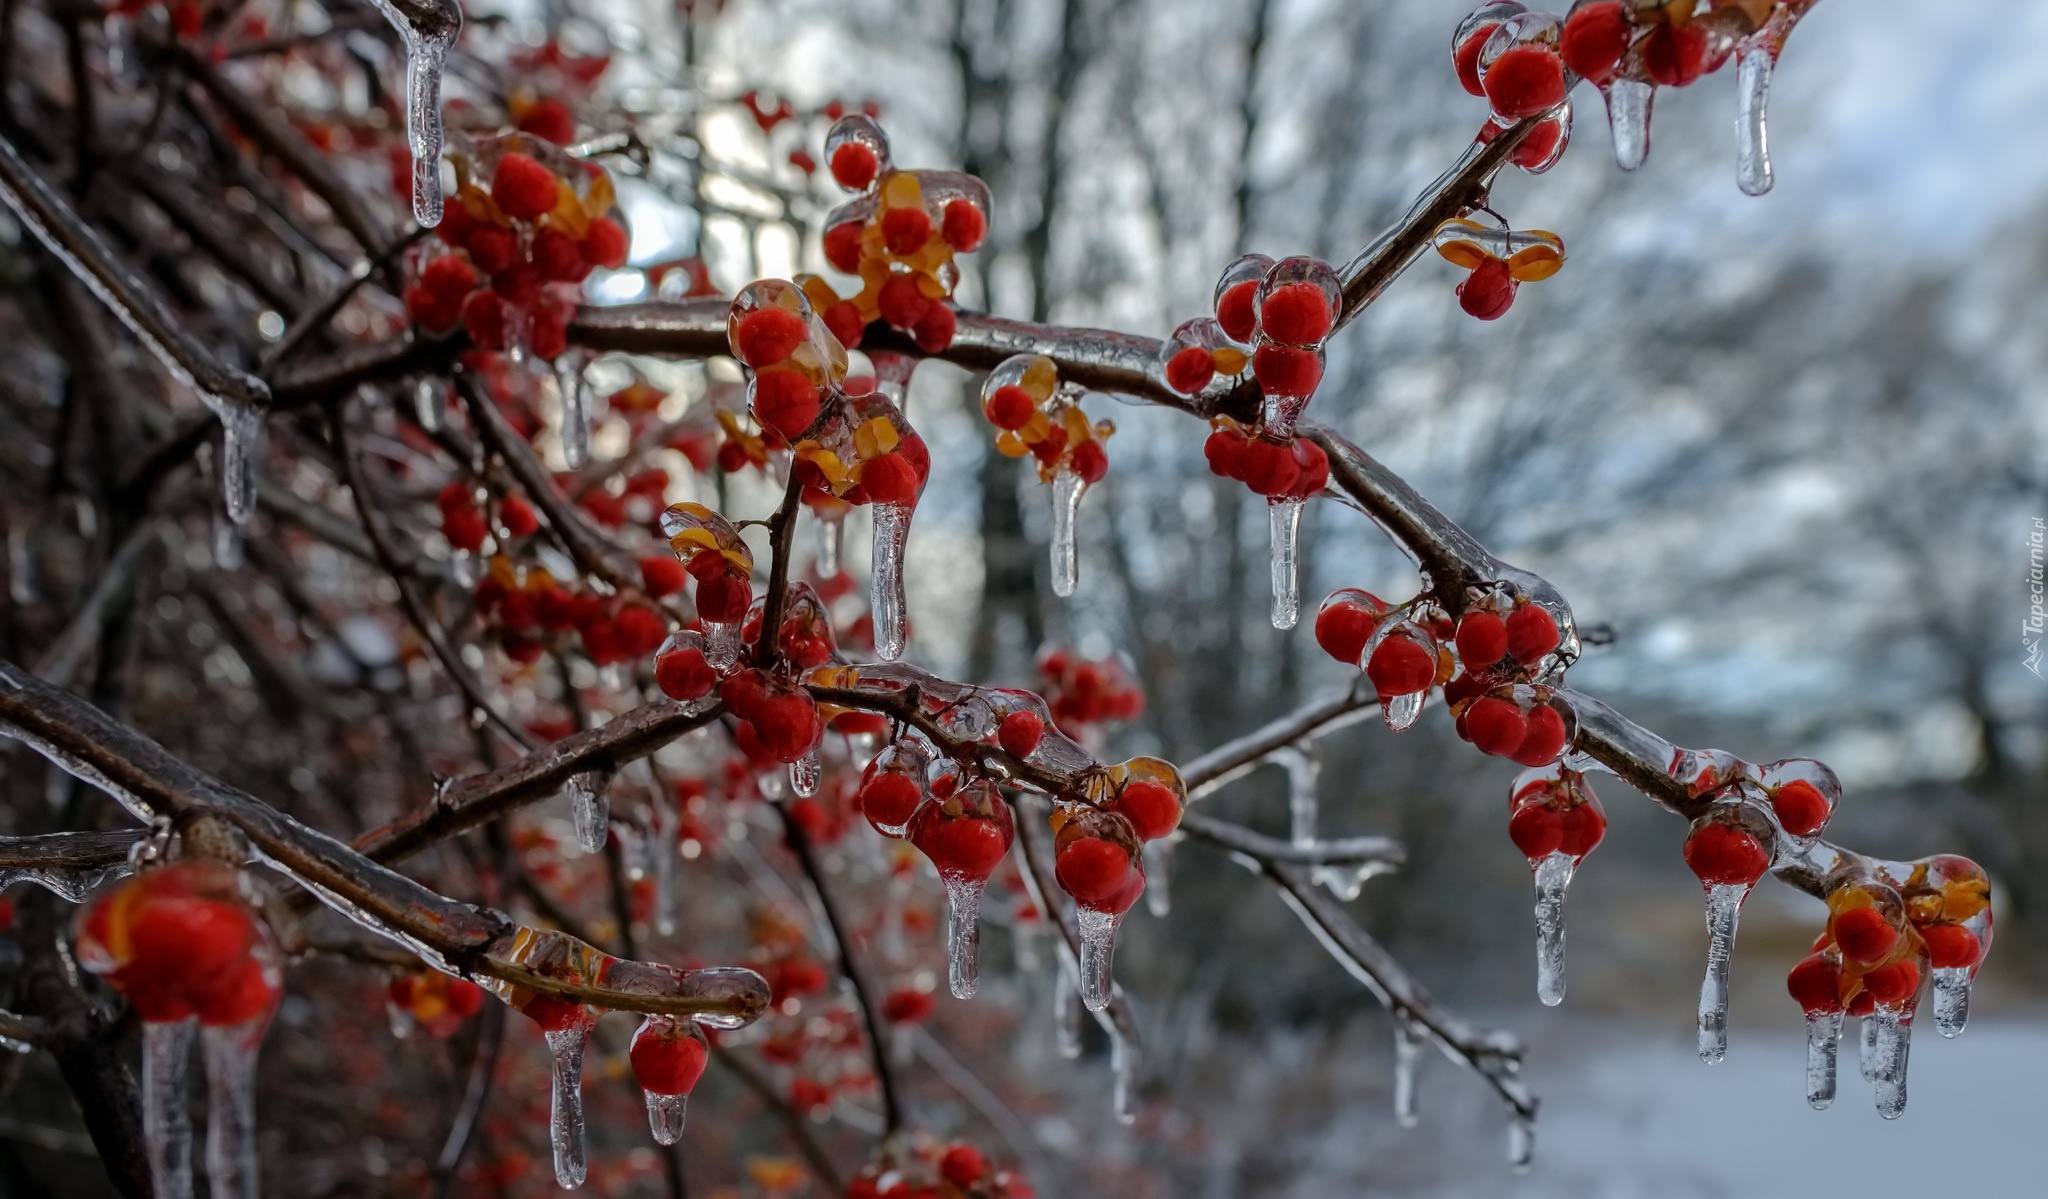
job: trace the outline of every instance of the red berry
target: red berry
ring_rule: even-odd
[[[583,1007],[577,1002],[544,994],[534,994],[520,1011],[532,1019],[544,1032],[563,1031],[573,1027],[585,1019]]]
[[[966,1189],[979,1182],[988,1172],[987,1162],[982,1154],[970,1145],[954,1144],[947,1149],[940,1161],[940,1172],[947,1182],[958,1188]]]
[[[845,221],[827,230],[823,236],[823,250],[828,263],[835,269],[847,274],[854,274],[858,272],[861,254],[861,241],[865,227],[859,221]]]
[[[1509,835],[1512,842],[1530,861],[1536,861],[1562,849],[1564,837],[1563,824],[1560,813],[1546,804],[1528,804],[1518,809],[1512,814],[1509,825]]]
[[[1456,289],[1461,309],[1474,318],[1486,321],[1498,319],[1506,313],[1514,301],[1519,285],[1512,277],[1506,263],[1498,259],[1489,258],[1478,266]]]
[[[1320,286],[1308,281],[1301,281],[1276,287],[1268,294],[1260,314],[1261,330],[1267,337],[1296,346],[1310,346],[1321,342],[1332,330],[1334,315],[1328,297]]]
[[[876,298],[882,319],[895,328],[906,330],[913,328],[926,316],[932,301],[920,291],[915,279],[905,274],[890,277],[882,286]]]
[[[807,692],[799,690],[767,696],[758,704],[749,718],[764,749],[780,761],[793,762],[803,758],[817,738],[820,727],[815,705]]]
[[[1489,611],[1477,610],[1467,613],[1458,624],[1455,641],[1460,658],[1468,670],[1477,671],[1493,665],[1507,654],[1508,640],[1506,626],[1499,616]]]
[[[1035,403],[1030,395],[1017,385],[1006,385],[996,389],[984,403],[984,413],[990,423],[1001,429],[1012,431],[1020,429],[1029,423],[1036,411]]]
[[[893,256],[906,257],[915,254],[925,246],[931,236],[932,224],[930,217],[922,208],[893,208],[884,214],[881,224],[884,246]]]
[[[851,300],[843,300],[827,308],[822,315],[822,319],[828,330],[847,349],[858,348],[864,338],[865,322],[862,318],[857,304]]]
[[[265,1016],[274,1008],[281,993],[281,987],[274,971],[256,956],[245,956],[222,977],[198,987],[192,997],[195,1008],[202,1024],[211,1027],[234,1027]]]
[[[1784,784],[1772,798],[1773,809],[1786,832],[1797,837],[1817,836],[1831,814],[1826,797],[1815,785],[1803,779],[1794,779]]]
[[[449,543],[455,549],[474,553],[479,551],[488,533],[488,529],[482,513],[473,508],[457,510],[444,514],[442,526],[443,532]]]
[[[1300,482],[1300,468],[1288,443],[1274,441],[1264,436],[1247,440],[1238,457],[1238,475],[1254,493],[1269,497],[1284,496]]]
[[[644,1026],[635,1037],[630,1048],[629,1059],[636,1080],[645,1092],[662,1095],[683,1095],[691,1092],[704,1072],[707,1058],[707,1047],[701,1040],[679,1029],[671,1031],[656,1025]]]
[[[921,789],[916,781],[908,775],[894,771],[878,771],[861,786],[858,797],[862,811],[872,823],[899,829],[907,824],[923,797]]]
[[[1754,836],[1743,829],[1720,823],[1709,823],[1695,830],[1685,842],[1683,853],[1688,866],[1704,884],[1750,886],[1768,870],[1769,860],[1764,849]]]
[[[1320,494],[1326,487],[1329,477],[1329,465],[1327,456],[1320,446],[1310,439],[1304,437],[1293,440],[1292,452],[1297,468],[1297,482],[1286,493],[1292,498],[1305,499]]]
[[[531,243],[531,259],[542,277],[551,282],[577,283],[587,277],[592,268],[574,239],[557,229],[551,227],[538,230]]]
[[[541,308],[532,312],[527,335],[527,348],[534,357],[544,360],[551,360],[567,349],[566,326],[560,311],[552,308]]]
[[[1528,720],[1514,703],[1497,697],[1487,697],[1477,701],[1463,713],[1463,728],[1473,744],[1483,752],[1495,756],[1509,756],[1519,748],[1528,733]]]
[[[1252,366],[1254,376],[1267,395],[1299,399],[1312,395],[1319,384],[1323,373],[1322,359],[1319,351],[1269,343],[1261,346],[1254,352]]]
[[[786,308],[771,305],[753,309],[741,318],[733,333],[733,347],[741,361],[757,370],[777,365],[789,359],[807,337],[809,330],[802,316]]]
[[[622,269],[629,261],[630,241],[628,233],[617,221],[607,216],[599,216],[591,222],[579,245],[582,255],[591,263],[609,269]]]
[[[1213,473],[1221,477],[1239,480],[1244,479],[1244,459],[1249,440],[1243,433],[1233,428],[1219,427],[1206,439],[1204,447],[1205,457]]]
[[[508,302],[517,307],[528,307],[534,304],[540,297],[544,280],[538,267],[529,263],[517,263],[492,275],[491,287]]]
[[[753,407],[756,418],[764,425],[790,440],[798,438],[816,419],[820,408],[819,392],[800,371],[793,369],[776,369],[762,372],[755,377]]]
[[[941,232],[946,243],[957,253],[968,253],[977,250],[985,239],[988,224],[986,215],[973,203],[964,199],[956,199],[949,202],[943,210]]]
[[[1545,608],[1535,604],[1528,604],[1512,612],[1505,623],[1507,651],[1524,666],[1531,666],[1556,649],[1560,641],[1559,629],[1554,618]]]
[[[957,317],[951,308],[944,303],[934,302],[929,307],[925,315],[911,329],[913,338],[921,350],[929,354],[940,354],[951,346],[957,327]]]
[[[467,248],[471,258],[478,270],[492,275],[508,269],[518,260],[519,252],[516,235],[510,229],[495,225],[477,225],[468,237]]]
[[[997,742],[1006,753],[1018,758],[1026,758],[1037,748],[1045,733],[1045,722],[1036,714],[1027,710],[1018,710],[1010,713],[1003,718],[996,732]]]
[[[1705,71],[1708,48],[1707,30],[1699,22],[1677,25],[1666,22],[1654,29],[1643,42],[1641,57],[1644,69],[1653,81],[1662,86],[1683,87],[1695,82]]]
[[[470,338],[479,349],[494,351],[504,349],[506,344],[504,300],[493,291],[482,290],[471,293],[462,306],[462,322]]]
[[[1590,853],[1604,838],[1606,820],[1603,813],[1596,803],[1588,801],[1570,806],[1561,815],[1562,838],[1558,848],[1562,852],[1581,858]]]
[[[686,575],[681,563],[673,557],[652,556],[641,559],[639,566],[644,590],[649,596],[660,597],[675,593],[683,588]]]
[[[1890,1006],[1898,1006],[1908,1001],[1919,988],[1920,974],[1918,966],[1913,961],[1903,960],[1870,971],[1862,977],[1863,986],[1875,1003]]]
[[[890,992],[883,1001],[882,1012],[885,1020],[892,1024],[917,1024],[927,1019],[934,1013],[935,1001],[929,993],[905,988]]]
[[[1540,170],[1553,161],[1559,151],[1559,142],[1565,135],[1565,128],[1562,120],[1552,119],[1537,125],[1511,153],[1510,160],[1517,165],[1532,171]]]
[[[459,301],[475,288],[479,278],[476,271],[460,257],[451,254],[437,257],[427,264],[421,275],[420,283],[438,296]]]
[[[1129,821],[1141,840],[1157,840],[1173,832],[1179,825],[1183,804],[1178,794],[1170,786],[1156,781],[1142,779],[1126,783],[1119,792],[1113,805],[1116,812]]]
[[[1106,476],[1109,465],[1105,449],[1101,443],[1090,440],[1074,448],[1068,464],[1084,483],[1091,485],[1099,482]]]
[[[1218,299],[1216,318],[1223,332],[1234,341],[1249,344],[1257,327],[1255,300],[1259,280],[1247,279],[1232,286]]]
[[[722,572],[709,579],[700,581],[697,591],[696,604],[700,617],[704,620],[727,624],[736,623],[742,620],[752,600],[751,588],[747,580],[729,572]]]
[[[859,141],[848,141],[836,148],[830,157],[830,169],[836,181],[849,190],[865,190],[874,179],[879,165],[877,156],[871,148]]]
[[[1815,953],[1797,963],[1788,974],[1787,985],[1791,997],[1810,1015],[1838,1012],[1843,1009],[1840,993],[1840,966],[1821,954]]]
[[[1102,910],[1122,910],[1114,906],[1128,890],[1135,865],[1127,848],[1112,841],[1092,836],[1080,836],[1059,847],[1056,857],[1056,876],[1060,884],[1081,906]]]
[[[896,505],[914,503],[918,495],[919,480],[915,469],[901,451],[888,453],[863,465],[860,481],[869,501],[879,505]]]
[[[1375,648],[1366,668],[1366,673],[1382,697],[1406,695],[1426,690],[1435,678],[1437,667],[1436,656],[1409,636],[1396,634],[1387,637]]]
[[[1165,381],[1172,390],[1183,395],[1194,395],[1209,385],[1215,374],[1213,357],[1210,351],[1198,346],[1188,346],[1177,352],[1168,362],[1164,371]]]
[[[1869,965],[1880,962],[1889,955],[1900,934],[1876,907],[1857,907],[1837,914],[1831,922],[1831,934],[1845,957],[1861,965]]]
[[[1333,659],[1357,667],[1365,645],[1378,625],[1379,613],[1354,599],[1333,597],[1319,610],[1313,633],[1317,642]]]
[[[1603,0],[1599,3],[1583,5],[1571,12],[1565,23],[1559,46],[1560,54],[1566,66],[1592,83],[1601,84],[1611,78],[1628,48],[1633,32],[1618,0]]]
[[[1538,44],[1523,44],[1514,47],[1498,57],[1486,70],[1483,79],[1485,92],[1496,113],[1506,120],[1516,121],[1539,114],[1555,106],[1565,98],[1566,91],[1563,61],[1551,47]]]
[[[1920,933],[1928,949],[1930,965],[1935,969],[1976,967],[1982,956],[1982,945],[1977,935],[1965,926],[1954,924],[1942,924],[1921,928]]]
[[[569,145],[576,140],[574,118],[566,104],[552,96],[535,101],[518,120],[517,127],[521,131],[558,145]]]
[[[717,683],[717,674],[709,665],[703,652],[694,646],[684,646],[659,655],[655,664],[655,679],[662,692],[678,702],[691,702],[708,695]]]
[[[462,203],[447,205],[441,222],[433,232],[443,244],[453,248],[463,248],[474,230],[479,226]],[[410,165],[409,160],[406,165],[405,185],[401,190],[402,194],[410,195]]]
[[[928,857],[943,876],[985,880],[991,875],[1007,853],[1011,839],[1008,830],[993,819],[976,815],[947,816],[938,805],[927,805],[918,810],[911,832],[912,843]]]
[[[1851,1017],[1860,1018],[1870,1015],[1875,1006],[1875,1000],[1870,992],[1866,989],[1858,992],[1848,1003],[1845,1010],[1847,1015]]]
[[[1562,752],[1568,735],[1568,729],[1562,716],[1551,706],[1544,704],[1536,707],[1527,714],[1528,731],[1520,745],[1508,755],[1519,764],[1532,767],[1546,766],[1555,761]]]
[[[438,333],[453,327],[460,319],[461,310],[459,297],[453,301],[433,291],[423,284],[416,284],[405,289],[403,298],[408,317],[419,328]]]
[[[554,209],[557,202],[558,179],[551,170],[530,156],[515,152],[502,156],[494,170],[490,193],[501,211],[515,220],[534,220]]]
[[[1498,24],[1489,24],[1476,29],[1454,50],[1454,61],[1456,73],[1461,84],[1467,92],[1477,97],[1486,94],[1481,81],[1478,64],[1483,49],[1494,32],[1499,28]]]

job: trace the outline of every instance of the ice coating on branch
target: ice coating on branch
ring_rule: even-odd
[[[889,504],[874,506],[871,556],[870,599],[876,654],[886,662],[900,659],[906,647],[904,561],[913,510],[910,505]]]
[[[202,1046],[208,1081],[208,1127],[206,1157],[212,1199],[258,1199],[261,1177],[258,1162],[255,1120],[255,1071],[258,1047],[269,1018],[268,1013],[244,1026],[206,1027],[202,1032]]]
[[[1290,630],[1298,623],[1300,610],[1299,575],[1299,536],[1301,515],[1305,503],[1303,499],[1288,497],[1269,499],[1268,506],[1271,547],[1270,567],[1272,594],[1271,623],[1276,630]]]
[[[609,790],[613,777],[609,770],[584,771],[570,777],[568,786],[573,822],[579,846],[585,853],[595,853],[604,849],[609,833]]]
[[[186,1082],[190,1053],[197,1029],[196,1019],[176,1022],[148,1022],[143,1025],[142,1091],[145,1146],[157,1199],[192,1199],[191,1132],[187,1113]]]
[[[587,1175],[585,1115],[581,1087],[584,1054],[594,1022],[586,1017],[563,1029],[548,1031],[544,1034],[551,1058],[550,1141],[556,1180],[563,1188],[574,1189],[581,1186]]]
[[[769,1008],[770,992],[766,980],[752,970],[735,967],[709,967],[687,971],[658,963],[615,958],[563,932],[521,926],[491,951],[489,959],[501,969],[509,967],[564,984],[599,986],[636,995],[686,1001],[689,1018],[703,1025],[723,1029],[741,1028],[759,1018]],[[479,975],[474,981],[516,1010],[526,1011],[539,1001],[560,1006],[563,1001],[503,978]],[[460,975],[452,967],[443,972]]]
[[[949,989],[956,998],[969,999],[975,995],[979,986],[978,955],[980,936],[980,908],[986,884],[984,880],[955,875],[944,882],[948,903],[945,939],[948,963]]]
[[[442,219],[443,207],[440,168],[443,133],[440,98],[442,75],[448,54],[460,33],[463,15],[456,0],[372,0],[404,41],[407,53],[407,136],[412,159],[412,201],[415,218],[422,228],[436,227]]]
[[[19,882],[28,882],[42,887],[70,903],[81,903],[107,883],[131,873],[133,867],[125,861],[91,869],[28,866],[0,868],[0,892]]]
[[[1807,1057],[1806,1072],[1808,1105],[1815,1110],[1823,1110],[1831,1106],[1836,1096],[1838,1050],[1845,1018],[1843,1011],[1809,1013],[1806,1018],[1807,1036]]]
[[[1428,1035],[1406,1009],[1396,1008],[1393,1013],[1395,1074],[1393,1090],[1393,1103],[1397,1123],[1404,1128],[1415,1127],[1419,1122],[1417,1107],[1417,1074]]]
[[[565,462],[570,469],[580,469],[588,463],[590,454],[591,390],[585,371],[589,355],[584,351],[572,348],[563,351],[554,358],[553,367],[562,411],[561,442]]]
[[[1084,1015],[1075,964],[1070,954],[1063,949],[1059,955],[1059,964],[1054,989],[1054,1023],[1058,1052],[1065,1058],[1078,1059],[1083,1051],[1082,1038]]]

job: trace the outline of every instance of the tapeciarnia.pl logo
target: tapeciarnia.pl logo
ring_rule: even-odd
[[[2044,538],[2048,538],[2048,519],[2034,517],[2029,539],[2029,572],[2030,608],[2023,626],[2022,640],[2026,650],[2025,667],[2038,677],[2047,678],[2043,673],[2044,625],[2048,625],[2048,585],[2044,585]]]

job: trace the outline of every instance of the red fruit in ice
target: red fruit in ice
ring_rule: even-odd
[[[1484,91],[1497,114],[1506,120],[1515,121],[1540,114],[1561,102],[1566,94],[1564,66],[1556,51],[1541,44],[1521,44],[1503,53],[1486,70],[1483,77]]]
[[[1678,25],[1666,22],[1655,29],[1645,38],[1641,53],[1643,68],[1654,82],[1663,86],[1684,87],[1697,80],[1704,72],[1707,64],[1708,36],[1705,27],[1697,22]]]
[[[1286,490],[1286,497],[1305,499],[1320,494],[1327,485],[1329,477],[1329,462],[1326,454],[1318,444],[1305,437],[1298,437],[1291,444],[1291,452],[1297,467],[1296,483]]]
[[[941,875],[978,880],[988,879],[1007,852],[1011,838],[1010,830],[995,819],[972,813],[950,815],[938,804],[919,808],[910,831],[912,843],[930,859]]]
[[[1334,314],[1329,299],[1321,287],[1312,282],[1302,281],[1276,287],[1268,294],[1260,312],[1260,329],[1269,338],[1296,346],[1310,346],[1318,343],[1328,336],[1333,326]]]
[[[700,617],[707,621],[730,624],[742,620],[753,597],[748,580],[728,572],[722,572],[699,582],[696,603]]]
[[[1581,858],[1593,851],[1603,839],[1607,824],[1604,814],[1596,802],[1589,800],[1566,807],[1560,817],[1562,838],[1557,849],[1576,858]]]
[[[1522,665],[1531,666],[1556,649],[1560,641],[1560,633],[1554,617],[1544,608],[1535,604],[1528,604],[1514,611],[1505,622],[1507,651]]]
[[[1045,733],[1044,721],[1036,714],[1027,710],[1022,710],[1009,713],[1003,718],[996,732],[997,742],[1005,752],[1019,758],[1026,758],[1037,748]]]
[[[985,238],[987,230],[987,218],[975,204],[963,199],[955,199],[947,204],[943,211],[941,229],[943,239],[957,253],[968,253],[977,250]]]
[[[1017,385],[1006,385],[996,389],[984,403],[984,415],[992,424],[1001,429],[1012,431],[1020,429],[1029,423],[1036,411],[1035,404],[1031,396]]]
[[[592,220],[579,244],[579,248],[585,260],[597,266],[615,270],[623,268],[629,260],[630,240],[626,230],[615,220],[605,215]]]
[[[1830,932],[1845,957],[1863,966],[1880,962],[1890,954],[1899,937],[1899,933],[1876,907],[1857,907],[1839,913],[1832,919]]]
[[[754,383],[753,410],[760,422],[793,442],[817,417],[821,405],[818,391],[800,371],[793,369],[776,369],[757,374]]]
[[[885,248],[892,254],[906,258],[920,251],[929,239],[932,231],[931,219],[923,208],[891,208],[882,218],[881,226]]]
[[[882,319],[895,328],[906,330],[913,328],[926,316],[932,301],[919,290],[916,280],[909,276],[898,275],[890,278],[882,286],[876,298]]]
[[[691,702],[710,694],[717,682],[716,673],[709,665],[703,652],[694,646],[684,646],[659,655],[655,665],[656,681],[663,693],[680,702]]]
[[[554,282],[581,282],[591,271],[592,265],[584,256],[576,241],[557,229],[550,227],[539,230],[533,237],[530,249],[533,265],[546,280]]]
[[[469,235],[467,246],[471,258],[478,270],[493,275],[508,269],[518,261],[519,250],[517,237],[511,229],[495,225],[477,225]]]
[[[860,141],[848,141],[836,148],[830,158],[830,169],[836,181],[849,190],[865,190],[874,179],[879,165],[875,151]]]
[[[1531,803],[1518,808],[1511,816],[1509,824],[1509,838],[1525,856],[1533,861],[1541,859],[1561,849],[1563,844],[1563,823],[1561,813],[1548,805]]]
[[[650,556],[640,560],[640,571],[644,590],[649,596],[660,597],[672,594],[682,589],[685,583],[686,573],[680,562],[671,556]]]
[[[499,505],[499,517],[506,530],[512,537],[519,538],[530,536],[539,529],[539,520],[532,507],[519,496],[507,496]]]
[[[1070,469],[1084,482],[1091,485],[1099,482],[1107,475],[1108,463],[1106,451],[1102,443],[1090,440],[1074,448],[1069,460]]]
[[[1056,856],[1056,876],[1061,886],[1082,906],[1099,910],[1122,911],[1129,905],[1118,906],[1131,890],[1131,877],[1137,868],[1127,848],[1113,841],[1089,835],[1063,839]]]
[[[1520,747],[1528,732],[1528,720],[1513,702],[1496,697],[1486,697],[1475,702],[1463,713],[1463,726],[1472,743],[1483,752],[1495,756],[1510,756]]]
[[[1788,974],[1787,985],[1791,997],[1810,1015],[1843,1011],[1840,995],[1840,965],[1821,954],[1815,953],[1797,963]]]
[[[1112,808],[1128,821],[1141,840],[1156,840],[1170,834],[1178,827],[1183,809],[1182,800],[1172,787],[1158,781],[1143,779],[1126,783],[1116,797]]]
[[[1456,290],[1461,309],[1477,319],[1491,321],[1505,314],[1512,305],[1518,286],[1504,261],[1489,258],[1478,266]]]
[[[1748,886],[1755,883],[1769,868],[1769,860],[1764,849],[1754,836],[1743,829],[1720,823],[1708,823],[1695,830],[1685,842],[1683,853],[1687,865],[1704,884]]]
[[[1257,327],[1256,294],[1259,280],[1247,279],[1232,286],[1218,298],[1216,318],[1223,332],[1234,341],[1249,344]]]
[[[478,274],[469,264],[456,255],[441,255],[426,265],[421,275],[421,284],[436,295],[458,300],[473,290],[478,281]]]
[[[1241,478],[1254,493],[1268,497],[1283,496],[1296,486],[1300,477],[1300,467],[1293,454],[1291,444],[1264,437],[1248,438],[1239,455],[1237,477]]]
[[[567,105],[554,97],[545,97],[531,104],[518,118],[517,126],[519,130],[557,145],[569,145],[575,141],[575,121]]]
[[[1376,598],[1361,592],[1339,592],[1326,599],[1316,618],[1314,636],[1320,647],[1337,661],[1356,666],[1379,621],[1382,608]]]
[[[1291,398],[1307,397],[1314,393],[1322,377],[1323,363],[1319,352],[1280,344],[1267,343],[1255,350],[1252,363],[1253,374],[1262,388],[1268,395]]]
[[[1168,362],[1164,371],[1165,381],[1172,390],[1183,395],[1193,395],[1207,386],[1215,376],[1214,360],[1210,350],[1197,346],[1188,346],[1177,352]]]
[[[739,358],[747,365],[759,370],[787,361],[808,336],[808,329],[801,315],[788,309],[771,305],[754,309],[741,318],[733,333],[733,346]]]
[[[844,348],[851,349],[858,348],[864,336],[866,323],[861,316],[858,305],[852,300],[843,300],[826,308],[821,318],[828,329]]]
[[[461,315],[466,332],[480,350],[503,350],[506,345],[505,311],[503,299],[491,290],[480,290],[470,294],[464,302]]]
[[[1547,704],[1540,704],[1527,713],[1527,732],[1519,746],[1507,756],[1520,764],[1532,767],[1546,766],[1555,761],[1562,752],[1568,736],[1568,729],[1563,718],[1556,709]]]
[[[537,993],[519,1010],[533,1020],[545,1032],[564,1031],[577,1025],[586,1018],[582,1006],[575,1001]]]
[[[1957,924],[1940,924],[1919,929],[1928,950],[1930,966],[1937,969],[1974,967],[1982,957],[1982,947],[1979,937],[1967,927]]]
[[[928,1019],[936,1009],[933,996],[926,992],[905,988],[892,991],[885,997],[882,1006],[883,1018],[892,1024],[916,1024]]]
[[[1830,809],[1826,798],[1817,787],[1803,779],[1794,779],[1784,784],[1772,798],[1773,809],[1786,832],[1796,837],[1809,837],[1819,833],[1830,815]]]
[[[1215,429],[1205,441],[1204,449],[1205,457],[1213,473],[1221,477],[1239,480],[1244,480],[1244,459],[1250,442],[1244,433],[1232,427],[1220,427]]]
[[[1435,678],[1437,667],[1436,656],[1409,636],[1396,634],[1386,637],[1374,650],[1365,671],[1381,697],[1407,695],[1426,690]]]
[[[707,1046],[702,1041],[679,1028],[666,1030],[659,1024],[644,1025],[635,1036],[629,1054],[630,1063],[636,1080],[645,1092],[662,1095],[683,1095],[691,1092],[704,1072],[707,1058]]]
[[[861,254],[861,243],[864,227],[860,221],[845,221],[827,230],[823,236],[823,251],[828,262],[835,269],[847,274],[854,274],[858,272]]]
[[[1918,966],[1912,961],[1902,960],[1870,971],[1862,976],[1863,987],[1877,1004],[1895,1006],[1905,1003],[1919,989],[1920,973]]]
[[[1467,92],[1475,96],[1486,95],[1479,71],[1479,60],[1486,43],[1498,28],[1498,24],[1486,24],[1475,29],[1454,50],[1454,65],[1458,79]]]
[[[558,179],[551,170],[530,156],[515,152],[505,154],[494,169],[490,193],[501,211],[515,220],[533,220],[555,209]]]
[[[963,1144],[954,1144],[946,1150],[940,1161],[940,1173],[947,1182],[958,1188],[966,1189],[981,1181],[988,1171],[986,1159],[976,1148]]]
[[[911,330],[913,338],[921,350],[929,354],[939,354],[949,348],[957,330],[957,318],[953,310],[945,303],[935,302],[930,304],[923,317],[915,323]]]
[[[1458,623],[1455,641],[1459,656],[1467,669],[1473,671],[1481,670],[1498,662],[1508,652],[1508,638],[1506,625],[1499,616],[1489,611],[1475,610],[1466,614]]]
[[[912,777],[896,771],[877,771],[864,781],[858,794],[861,809],[872,823],[900,829],[907,824],[923,797],[921,789]]]
[[[780,761],[793,762],[803,758],[819,734],[819,722],[814,702],[807,692],[799,690],[765,696],[754,708],[749,718],[764,749]]]
[[[1583,5],[1571,12],[1564,25],[1558,50],[1566,66],[1590,82],[1601,84],[1611,78],[1627,51],[1633,31],[1618,0],[1605,0],[1599,3]]]

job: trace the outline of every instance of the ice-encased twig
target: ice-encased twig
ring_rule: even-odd
[[[0,891],[20,881],[37,884],[71,903],[79,903],[105,884],[130,872],[129,850],[144,833],[136,830],[111,832],[71,832],[19,837],[0,837]]]

